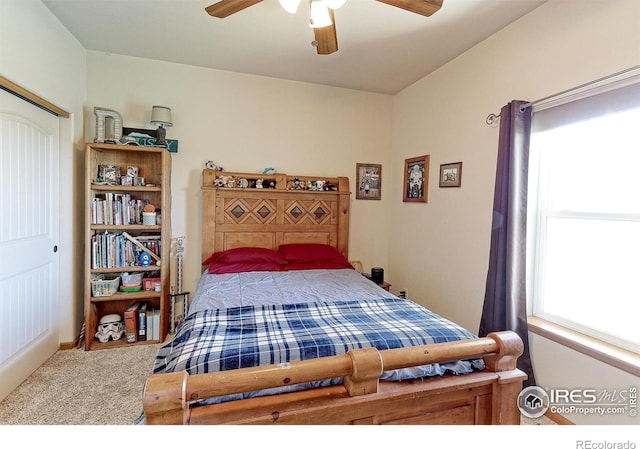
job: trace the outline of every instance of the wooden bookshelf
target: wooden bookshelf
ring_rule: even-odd
[[[85,174],[85,230],[84,235],[85,251],[84,268],[85,350],[112,348],[133,345],[158,343],[164,341],[169,329],[169,291],[170,287],[169,260],[171,241],[171,191],[171,154],[165,148],[97,143],[88,143],[86,147]],[[149,307],[160,311],[158,338],[129,343],[125,334],[119,339],[102,343],[95,337],[101,317],[110,314],[118,314],[124,321],[124,312],[132,303],[146,301]],[[100,275],[110,279],[125,273],[141,273],[146,276],[159,277],[160,291],[144,290],[129,293],[118,290],[110,296],[93,296],[92,282]],[[144,251],[127,240],[125,234],[137,239],[143,236],[158,236],[153,244],[160,261],[159,265],[153,257],[147,265],[141,264],[139,255]],[[160,212],[161,221],[143,223],[140,208],[150,203]],[[121,178],[105,180],[98,177],[105,167],[118,168]],[[128,167],[137,167],[137,177],[145,179],[133,181],[127,178],[123,183],[122,176],[129,176]],[[109,237],[111,244],[101,245],[108,239],[102,235]],[[118,206],[112,202],[117,198]]]

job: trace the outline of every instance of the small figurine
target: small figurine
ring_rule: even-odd
[[[260,178],[256,180],[255,187],[256,188],[260,189],[263,188],[263,180],[264,179]]]
[[[209,160],[205,162],[205,168],[207,169],[219,171],[223,171],[224,170],[223,167],[220,167],[215,164],[212,160]]]
[[[141,267],[142,266],[150,266],[151,264],[151,256],[148,252],[144,252],[140,255],[139,259]]]
[[[231,188],[235,187],[235,183],[236,181],[234,177],[232,176],[219,176],[214,180],[214,185],[217,187],[224,187]]]
[[[330,182],[329,181],[325,181],[323,184],[323,190],[326,191],[334,191],[336,190],[336,186]]]

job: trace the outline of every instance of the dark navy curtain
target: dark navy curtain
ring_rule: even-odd
[[[524,352],[518,361],[518,368],[528,375],[528,379],[524,382],[524,386],[536,385],[529,350],[526,301],[526,229],[527,189],[529,146],[531,126],[531,107],[523,108],[527,102],[515,100],[501,108],[499,138],[489,264],[483,309],[479,330],[479,336],[484,337],[490,332],[507,330],[515,331],[524,342]]]

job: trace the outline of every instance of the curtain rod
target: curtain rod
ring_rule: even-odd
[[[607,76],[566,90],[525,104],[521,105],[520,110],[523,111],[529,107],[534,107],[543,104],[561,99],[568,96],[577,94],[609,84],[613,82],[620,81],[636,76],[640,76],[640,66],[635,66],[633,67]],[[487,125],[492,125],[501,115],[492,113],[487,116],[486,121]]]

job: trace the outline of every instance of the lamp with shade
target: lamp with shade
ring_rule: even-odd
[[[171,114],[171,110],[169,107],[154,105],[152,109],[150,124],[158,126],[156,133],[156,145],[161,146],[166,146],[166,128],[173,126]]]

